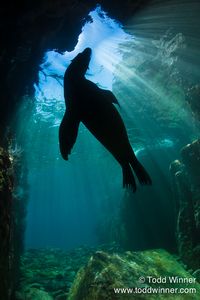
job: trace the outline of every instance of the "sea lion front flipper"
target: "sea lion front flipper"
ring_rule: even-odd
[[[77,137],[80,120],[79,120],[72,115],[71,113],[67,112],[65,112],[65,114],[60,125],[59,130],[59,141],[60,151],[63,158],[63,159],[68,160],[68,155],[70,154]]]
[[[100,89],[103,97],[107,99],[109,102],[119,105],[120,108],[120,105],[116,97],[115,96],[110,90]]]

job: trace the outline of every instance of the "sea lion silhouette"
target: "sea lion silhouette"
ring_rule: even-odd
[[[59,129],[59,137],[60,151],[63,158],[67,160],[73,146],[77,137],[79,125],[81,121],[87,128],[105,147],[114,157],[122,167],[123,177],[123,187],[132,189],[132,191],[136,191],[136,184],[132,170],[134,171],[141,185],[147,184],[151,184],[151,179],[147,172],[142,165],[137,159],[130,144],[124,123],[119,113],[113,103],[118,104],[117,100],[111,91],[105,90],[100,88],[95,84],[85,78],[85,74],[88,68],[91,57],[91,48],[86,48],[83,52],[78,54],[72,61],[65,72],[64,79],[64,94],[66,106],[66,111],[65,113]]]

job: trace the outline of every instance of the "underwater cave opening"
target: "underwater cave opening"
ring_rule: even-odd
[[[72,59],[86,47],[91,47],[93,52],[90,66],[86,77],[104,88],[112,90],[115,69],[122,59],[123,53],[119,50],[119,45],[133,39],[130,35],[126,33],[118,22],[109,17],[98,5],[89,15],[89,20],[83,27],[76,46],[72,52],[59,53],[56,49],[45,53],[43,62],[40,66],[39,79],[39,84],[35,85],[35,99],[34,110],[29,122],[29,129],[34,138],[29,145],[33,156],[28,162],[29,174],[30,198],[28,208],[26,236],[26,248],[48,247],[71,248],[84,244],[93,245],[98,244],[98,226],[107,215],[108,209],[116,210],[111,205],[118,206],[120,197],[122,194],[120,180],[120,168],[113,162],[110,154],[106,152],[84,127],[80,126],[78,139],[68,162],[63,161],[60,156],[58,146],[58,127],[61,121],[65,108],[63,93],[63,74]]]
[[[29,196],[26,235],[26,248],[42,248],[47,247],[69,249],[80,246],[84,244],[93,246],[109,241],[118,241],[121,229],[126,230],[129,237],[128,247],[135,249],[154,247],[171,247],[174,243],[174,206],[170,183],[169,164],[179,156],[180,147],[190,141],[196,134],[196,127],[191,121],[192,115],[190,110],[184,101],[184,92],[183,87],[180,83],[181,75],[178,68],[183,69],[181,55],[185,50],[186,44],[184,35],[175,29],[171,31],[163,29],[153,40],[151,27],[151,39],[147,35],[147,23],[128,25],[124,28],[121,24],[111,18],[98,6],[89,14],[90,19],[83,27],[76,46],[72,52],[59,53],[56,49],[45,53],[43,62],[40,66],[39,82],[35,87],[35,97],[26,116],[26,128],[24,132],[24,117],[22,117],[19,126],[19,135],[23,134],[21,140],[28,158],[27,162],[28,172]],[[59,153],[58,140],[58,128],[64,112],[63,83],[63,75],[72,58],[86,47],[91,47],[93,51],[92,61],[86,77],[103,88],[112,90],[120,102],[121,107],[119,111],[125,122],[132,145],[138,156],[147,168],[153,179],[154,185],[148,189],[140,187],[129,203],[129,198],[122,188],[121,170],[111,156],[94,138],[82,124],[79,130],[78,139],[68,162],[62,160]],[[141,35],[145,24],[145,38]],[[153,20],[144,16],[145,22]],[[152,23],[156,28],[157,24]]]

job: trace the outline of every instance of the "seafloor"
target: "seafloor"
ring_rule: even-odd
[[[70,251],[50,248],[44,249],[30,249],[26,251],[21,260],[20,288],[16,294],[16,299],[23,300],[96,300],[151,299],[184,299],[188,300],[199,299],[200,291],[200,285],[198,284],[200,272],[192,270],[188,270],[178,257],[169,253],[163,249],[140,251],[136,252],[128,251],[124,251],[115,244],[97,246],[96,248],[83,246]],[[122,293],[113,291],[117,288],[135,288],[139,289],[139,293]],[[168,288],[168,290],[155,293],[149,290],[153,288]],[[149,276],[158,279],[163,279],[163,282],[150,282]],[[190,282],[171,282],[172,278],[189,281]],[[146,289],[146,293],[142,293],[142,289]]]
[[[51,299],[61,300],[64,299],[66,300],[70,289],[78,271],[82,267],[87,264],[88,260],[94,253],[100,249],[109,253],[118,252],[119,254],[122,250],[114,244],[109,245],[103,245],[99,248],[95,247],[82,246],[82,247],[74,249],[70,251],[66,251],[54,248],[34,249],[30,249],[25,252],[21,259],[21,265],[20,288],[16,295],[17,299],[24,299],[37,300],[42,299],[46,300]]]

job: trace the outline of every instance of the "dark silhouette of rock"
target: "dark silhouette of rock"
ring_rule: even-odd
[[[9,299],[13,291],[13,285],[14,283],[12,275],[13,263],[13,255],[11,255],[11,243],[14,241],[11,241],[12,233],[12,216],[11,212],[12,208],[12,201],[13,179],[13,175],[11,171],[11,162],[8,153],[0,146],[0,294],[2,299]]]
[[[195,116],[196,116],[199,121],[200,119],[200,100],[199,102],[200,94],[200,84],[197,84],[189,88],[188,89],[186,95],[186,100],[188,104],[189,104],[194,115]]]
[[[197,140],[190,144],[189,144],[182,148],[181,153],[181,162],[175,161],[171,164],[170,169],[172,175],[173,181],[172,179],[173,185],[174,197],[177,201],[177,241],[179,254],[182,260],[191,268],[195,270],[200,269],[200,199],[200,177],[199,173],[200,165],[200,141]]]

